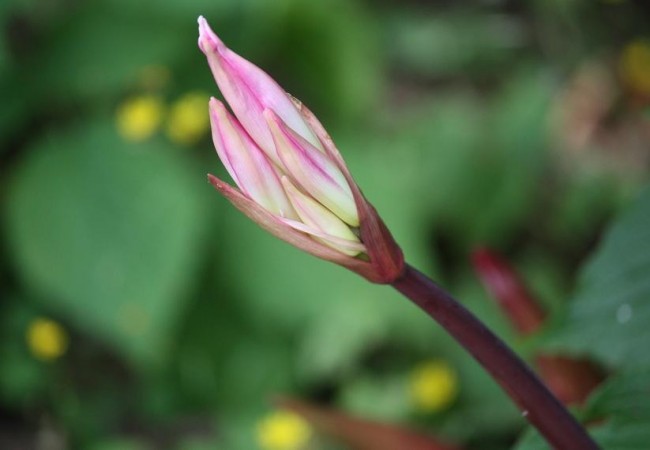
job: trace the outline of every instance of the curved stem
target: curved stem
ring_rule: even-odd
[[[419,271],[407,265],[403,275],[393,283],[393,287],[406,296],[448,331],[483,366],[511,397],[521,410],[523,415],[545,438],[556,450],[598,450],[599,448],[584,429],[518,356],[472,314],[447,293]]]

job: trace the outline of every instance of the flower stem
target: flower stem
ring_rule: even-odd
[[[599,448],[583,428],[517,355],[480,321],[449,294],[420,272],[407,264],[404,274],[393,283],[393,287],[412,301],[448,331],[492,376],[502,387],[520,408],[524,417],[540,432],[555,450],[598,450]]]

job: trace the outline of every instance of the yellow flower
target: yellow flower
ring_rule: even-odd
[[[619,64],[620,73],[623,80],[629,88],[641,94],[650,95],[650,42],[642,40],[637,40],[631,42],[624,48],[620,57]]]
[[[190,92],[178,99],[171,107],[167,122],[166,133],[171,140],[179,144],[186,145],[190,145],[198,141],[205,134],[209,127],[209,117],[207,113],[207,104],[209,95],[201,92]]]
[[[257,426],[257,441],[260,448],[264,450],[296,450],[304,448],[310,439],[312,432],[310,425],[298,415],[290,412],[282,411],[277,411],[267,416],[260,421]]]
[[[61,325],[54,321],[46,318],[39,317],[33,320],[29,325],[26,332],[26,337],[27,343],[32,354],[37,358],[46,361],[55,360],[64,354],[68,346],[68,335]]]
[[[415,407],[424,412],[435,412],[443,410],[451,404],[456,398],[458,391],[458,380],[456,374],[450,366],[444,361],[433,360],[423,363],[415,368],[411,373],[409,386],[412,401]]]
[[[150,137],[159,127],[163,117],[164,111],[164,106],[162,101],[159,97],[151,95],[142,95],[127,100],[118,107],[116,118],[118,133],[125,139],[131,141],[142,141]]]

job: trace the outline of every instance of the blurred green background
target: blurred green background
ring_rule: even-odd
[[[407,426],[472,449],[509,449],[526,425],[517,410],[482,370],[442,330],[388,287],[374,286],[336,266],[315,259],[262,232],[220,197],[205,181],[208,171],[226,177],[208,137],[207,98],[219,94],[197,44],[196,16],[203,14],[228,46],[262,67],[318,115],[336,142],[361,187],[380,212],[412,264],[431,274],[526,357],[543,347],[589,355],[608,371],[628,376],[618,386],[639,386],[628,378],[649,365],[650,191],[641,194],[650,165],[650,8],[645,0],[419,0],[190,0],[150,1],[2,0],[0,10],[0,449],[58,450],[67,448],[97,450],[185,449],[278,450],[346,448],[279,414],[269,400],[282,393],[374,420]],[[549,331],[535,339],[521,340],[478,282],[470,263],[470,253],[479,245],[488,245],[510,258],[552,315]],[[612,410],[607,391],[591,409]]]

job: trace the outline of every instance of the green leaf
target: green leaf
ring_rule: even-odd
[[[376,107],[378,97],[381,93],[381,77],[380,54],[371,21],[364,9],[356,1],[332,0],[325,2],[310,2],[292,0],[285,3],[287,9],[277,42],[277,57],[269,59],[267,47],[259,47],[259,40],[254,45],[274,67],[269,67],[271,74],[279,80],[287,80],[290,84],[284,87],[315,111],[324,124],[332,122],[349,126],[357,122],[359,117],[366,118],[369,112]]]
[[[122,92],[135,85],[143,68],[152,65],[169,65],[186,52],[195,50],[196,39],[189,24],[185,27],[175,21],[147,20],[145,15],[140,16],[109,8],[102,5],[93,4],[84,6],[77,14],[66,17],[66,21],[43,39],[31,60],[31,64],[25,66],[24,78],[30,81],[33,88],[45,98],[55,97],[68,101],[97,96],[105,96]]]
[[[403,145],[416,146],[422,154],[416,179],[421,183],[417,195],[421,202],[420,210],[427,212],[434,222],[436,240],[448,235],[457,254],[464,254],[478,243],[500,246],[509,245],[514,233],[518,233],[537,206],[535,200],[543,185],[541,180],[546,167],[545,124],[552,88],[545,70],[535,65],[516,72],[488,107],[466,94],[437,98],[430,108],[431,112],[424,112],[410,119],[404,126]]]
[[[643,368],[620,374],[610,380],[591,395],[585,408],[585,420],[598,420],[607,419],[610,415],[617,420],[626,421],[650,421],[650,368]]]
[[[38,402],[45,393],[52,374],[52,362],[39,361],[30,353],[26,335],[30,322],[36,316],[37,312],[26,298],[18,297],[2,292],[2,306],[0,316],[0,358],[3,362],[3,366],[0,372],[0,398],[3,404],[25,407]]]
[[[510,15],[481,15],[469,12],[438,12],[434,15],[403,13],[395,16],[387,25],[390,29],[391,38],[387,43],[388,49],[397,66],[402,70],[406,70],[420,75],[447,76],[459,73],[475,77],[495,70],[512,60],[516,50],[524,45],[524,27]]]
[[[583,269],[578,291],[570,305],[567,316],[557,329],[548,330],[546,346],[555,350],[574,353],[586,353],[613,367],[650,366],[650,354],[646,351],[650,346],[650,328],[647,323],[650,316],[650,229],[650,188],[646,188],[632,205],[615,222],[604,238],[593,258]]]
[[[340,402],[343,410],[364,418],[398,423],[404,421],[413,410],[409,394],[407,378],[405,374],[390,374],[382,377],[374,377],[366,376],[347,382],[344,386],[340,396]]]
[[[27,157],[16,169],[10,184],[5,217],[11,252],[24,285],[83,330],[101,339],[142,365],[162,361],[178,313],[188,293],[200,254],[199,247],[205,226],[202,191],[206,191],[203,172],[193,169],[161,143],[129,144],[118,139],[109,121],[88,123],[65,132],[54,133],[34,145]]]
[[[512,235],[520,230],[537,205],[536,199],[541,189],[547,157],[546,147],[547,135],[546,119],[553,90],[548,74],[543,68],[533,66],[518,70],[506,84],[487,113],[487,127],[484,138],[488,142],[481,142],[476,148],[473,157],[465,169],[473,172],[470,178],[466,173],[459,183],[459,189],[463,189],[464,183],[471,191],[464,203],[472,206],[461,220],[472,223],[471,237],[473,245],[477,242],[504,245],[512,240]]]

